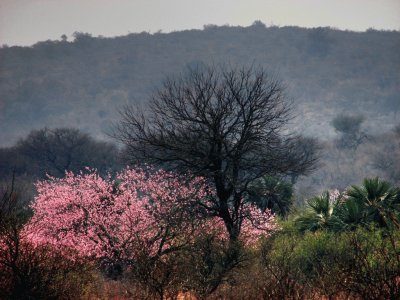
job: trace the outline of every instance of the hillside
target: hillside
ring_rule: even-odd
[[[365,126],[372,132],[380,132],[392,127],[399,122],[400,98],[400,32],[377,31],[357,32],[343,31],[327,28],[306,29],[295,27],[267,27],[258,21],[249,27],[205,26],[203,30],[192,30],[168,33],[137,33],[114,38],[93,37],[89,34],[76,33],[73,43],[66,40],[40,42],[31,47],[1,47],[0,52],[0,146],[10,145],[34,128],[74,125],[100,138],[109,128],[110,124],[118,119],[117,109],[128,103],[138,102],[145,103],[150,94],[166,76],[180,72],[186,67],[204,63],[226,63],[236,65],[249,64],[262,65],[286,84],[288,97],[294,102],[298,119],[294,122],[297,129],[307,135],[313,135],[322,138],[336,136],[330,124],[334,116],[343,112],[362,114],[366,117]]]

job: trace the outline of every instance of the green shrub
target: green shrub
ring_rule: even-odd
[[[324,230],[302,234],[294,230],[285,230],[271,239],[263,241],[261,255],[264,271],[265,285],[264,298],[275,299],[289,298],[294,299],[305,297],[305,298],[332,297],[338,296],[351,298],[374,299],[394,299],[400,292],[400,286],[398,280],[400,276],[400,232],[396,230],[391,231],[370,227],[366,228],[359,228],[350,232],[335,233]]]

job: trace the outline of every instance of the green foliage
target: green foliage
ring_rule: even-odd
[[[400,189],[393,187],[390,183],[383,181],[377,178],[365,178],[361,186],[353,185],[342,195],[336,198],[331,199],[329,192],[325,192],[320,196],[312,198],[307,201],[308,209],[295,218],[295,224],[300,231],[314,231],[322,229],[327,229],[335,231],[340,231],[353,230],[359,226],[367,227],[371,225],[386,228],[400,228]]]
[[[400,291],[400,286],[397,282],[400,271],[400,242],[400,231],[387,231],[372,227],[368,228],[359,228],[351,232],[336,233],[323,230],[315,233],[308,232],[304,236],[293,231],[283,231],[270,240],[265,240],[262,246],[262,260],[264,267],[264,276],[268,282],[268,287],[265,287],[266,299],[301,298],[328,297],[340,296],[352,299],[360,297],[364,299],[394,299]]]
[[[360,206],[357,202],[348,199],[348,200],[342,202],[337,208],[336,212],[335,212],[337,216],[342,222],[341,224],[343,226],[339,229],[353,230],[356,226],[361,225],[366,225],[364,222],[364,212],[362,206]]]
[[[338,200],[331,197],[330,193],[327,191],[321,195],[312,198],[307,201],[308,208],[295,219],[295,224],[297,228],[301,231],[314,231],[322,229],[337,229],[339,225],[340,221],[337,217],[336,213],[338,205]]]
[[[390,183],[380,180],[377,178],[366,178],[361,186],[357,186],[353,185],[346,193],[348,197],[346,201],[352,202],[354,206],[358,206],[358,210],[363,212],[361,222],[365,224],[372,223],[376,224],[381,227],[399,226],[400,200],[400,189],[392,187]]]
[[[257,180],[256,180],[250,185],[248,195],[249,193],[249,200],[256,203],[260,208],[265,209],[267,208],[272,210],[276,214],[283,217],[287,216],[293,203],[293,185],[285,180],[270,176],[265,176]]]

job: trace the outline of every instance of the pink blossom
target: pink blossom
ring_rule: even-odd
[[[129,259],[136,256],[138,251],[145,251],[150,255],[160,255],[169,249],[176,248],[189,244],[198,236],[204,233],[212,233],[227,239],[223,221],[219,217],[205,218],[198,203],[206,203],[211,191],[202,177],[183,176],[170,172],[148,168],[131,169],[127,168],[113,179],[100,177],[92,170],[87,174],[74,174],[69,171],[63,179],[52,178],[37,183],[37,195],[32,205],[34,216],[22,232],[33,245],[49,244],[59,249],[72,249],[82,256],[105,257],[115,259]],[[253,205],[244,205],[241,211],[242,237],[246,244],[253,244],[261,234],[268,234],[277,229],[273,214],[269,211],[263,212]]]

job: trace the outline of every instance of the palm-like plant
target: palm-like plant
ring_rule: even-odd
[[[392,187],[390,183],[380,180],[377,178],[366,178],[361,186],[353,186],[347,190],[347,200],[343,203],[338,211],[342,221],[349,225],[361,225],[371,223],[375,223],[380,227],[399,226],[400,200],[400,189]]]
[[[331,196],[329,192],[324,192],[321,196],[315,197],[307,201],[308,207],[307,211],[295,219],[295,223],[297,228],[302,231],[308,230],[313,231],[321,229],[327,229],[335,231],[339,231],[352,230],[359,226],[368,226],[372,224],[386,228],[394,226],[400,229],[400,189],[394,187],[389,183],[378,178],[366,178],[361,186],[351,186],[346,192],[344,196],[335,198]]]
[[[295,219],[295,223],[297,228],[301,231],[307,231],[305,230],[314,231],[326,228],[335,229],[341,226],[340,221],[336,216],[336,212],[338,204],[339,203],[337,198],[332,198],[330,192],[326,191],[319,196],[312,198],[307,201],[308,207],[306,212]]]
[[[339,231],[353,230],[360,225],[367,225],[364,221],[364,211],[362,206],[358,202],[353,199],[343,199],[345,200],[338,204],[335,214],[338,220],[340,220],[340,226],[336,229]]]
[[[272,210],[272,212],[282,217],[286,217],[289,212],[293,201],[293,186],[288,182],[279,178],[271,176],[265,176],[261,178],[256,180],[249,185],[248,189],[248,193],[249,201],[256,203],[263,211],[267,208]]]

